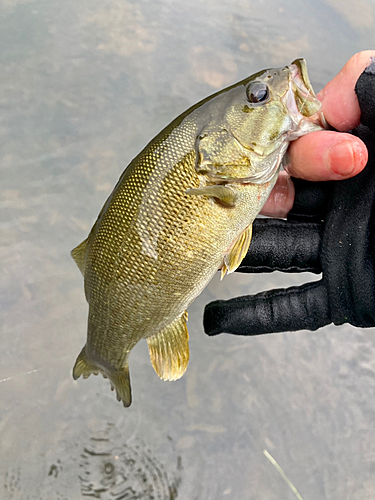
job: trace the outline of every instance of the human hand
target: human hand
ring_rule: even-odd
[[[353,137],[360,139],[366,144],[369,154],[367,165],[357,176],[345,180],[326,182],[312,182],[295,179],[296,199],[287,221],[275,219],[262,219],[255,221],[254,237],[248,253],[238,270],[244,272],[270,272],[277,270],[288,272],[299,272],[308,271],[323,274],[322,280],[283,290],[273,290],[252,296],[240,297],[227,301],[215,301],[206,306],[204,317],[205,332],[211,335],[225,332],[243,335],[248,335],[305,329],[315,330],[332,322],[337,325],[347,323],[362,327],[375,326],[375,119],[375,59],[358,80],[356,90],[361,111],[362,124],[352,131]]]
[[[291,143],[288,151],[289,163],[285,171],[281,172],[278,180],[260,214],[275,217],[286,217],[294,202],[294,185],[289,176],[312,181],[325,181],[346,179],[356,175],[365,167],[367,160],[367,148],[360,139],[350,134],[331,131],[320,131],[306,135]],[[351,58],[337,75],[316,96],[321,100],[323,113],[327,121],[332,127],[341,132],[348,131],[358,126],[360,122],[360,110],[354,90],[355,84],[359,76],[368,65],[371,57],[375,57],[375,51],[368,50],[358,53]]]

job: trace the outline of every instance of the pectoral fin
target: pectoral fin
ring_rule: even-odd
[[[89,239],[86,239],[83,241],[76,247],[71,251],[71,255],[74,260],[76,263],[82,274],[84,274],[84,264],[86,251],[88,240]]]
[[[224,257],[223,264],[221,268],[221,278],[222,280],[226,273],[229,274],[235,271],[238,267],[245,256],[248,250],[251,241],[252,233],[252,224],[243,231],[239,237],[234,243],[231,248],[228,252]]]
[[[182,377],[187,367],[189,359],[189,346],[188,341],[189,337],[186,323],[187,317],[186,311],[183,315],[166,328],[157,334],[147,339],[150,357],[153,367],[160,378],[164,380],[176,380]]]
[[[235,192],[231,188],[221,185],[212,185],[214,186],[209,186],[201,188],[197,188],[189,189],[185,192],[188,195],[198,195],[212,197],[216,199],[224,205],[230,207],[234,207],[237,196]]]

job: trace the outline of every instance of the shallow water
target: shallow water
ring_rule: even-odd
[[[316,91],[331,79],[353,53],[370,47],[374,39],[375,3],[371,0],[306,0],[171,2],[100,0],[0,0],[0,85],[2,153],[0,195],[1,332],[0,377],[0,498],[6,500],[146,499],[191,500],[244,499],[269,500],[297,498],[262,451],[270,452],[304,499],[367,500],[375,498],[375,349],[374,330],[329,326],[317,332],[302,332],[245,339],[228,336],[205,337],[202,327],[203,306],[210,300],[297,284],[317,277],[281,275],[229,276],[221,284],[218,275],[189,309],[191,360],[186,375],[174,384],[160,381],[151,367],[145,342],[139,343],[130,356],[134,402],[128,410],[118,403],[104,378],[72,381],[71,368],[85,340],[87,310],[81,276],[69,253],[87,234],[105,200],[126,165],[159,130],[190,105],[209,94],[264,67],[285,65],[301,55],[308,61],[310,77]]]

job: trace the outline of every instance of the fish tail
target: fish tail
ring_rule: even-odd
[[[132,401],[129,368],[128,362],[119,370],[113,371],[108,374],[111,384],[111,389],[116,391],[116,396],[118,401],[122,401],[124,407],[129,407]]]
[[[73,377],[76,381],[82,374],[83,378],[88,378],[91,374],[98,375],[100,372],[104,378],[109,378],[111,383],[111,389],[116,391],[117,400],[123,402],[124,407],[129,407],[132,401],[131,392],[131,388],[128,362],[118,370],[109,370],[107,371],[95,364],[95,362],[91,361],[87,355],[85,350],[86,346],[84,346],[77,359],[73,369]]]
[[[75,381],[82,375],[86,380],[91,374],[98,375],[100,371],[99,367],[89,359],[87,355],[85,350],[86,346],[84,346],[79,355],[75,363],[73,370],[73,377]]]

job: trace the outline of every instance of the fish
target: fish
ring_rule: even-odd
[[[288,66],[263,70],[213,94],[189,108],[160,132],[128,165],[104,205],[88,237],[70,253],[84,276],[84,290],[89,307],[87,340],[73,367],[73,379],[100,374],[109,379],[118,399],[127,408],[132,402],[129,368],[129,355],[133,347],[143,338],[147,340],[151,362],[158,376],[164,380],[177,380],[185,373],[189,360],[189,336],[187,326],[187,308],[204,289],[219,269],[222,277],[235,271],[248,251],[252,234],[252,225],[276,182],[283,158],[290,142],[306,134],[326,127],[324,117],[309,79],[305,59],[297,59]]]

